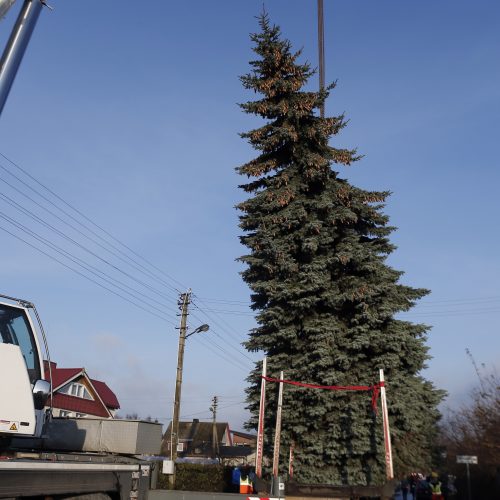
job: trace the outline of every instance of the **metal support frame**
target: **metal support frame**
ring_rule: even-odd
[[[391,480],[394,478],[391,441],[389,424],[387,403],[386,396],[385,386],[384,373],[383,369],[380,369],[380,395],[382,407],[383,430],[384,436],[385,459],[386,469],[386,476],[387,480]]]
[[[278,398],[277,411],[276,418],[275,439],[274,443],[273,466],[273,477],[276,481],[279,475],[279,459],[280,451],[281,429],[282,412],[283,396],[283,385],[284,373],[282,370],[280,373],[280,378]]]
[[[264,440],[264,422],[265,402],[266,382],[265,378],[267,373],[267,359],[266,356],[263,360],[262,369],[261,392],[260,396],[259,415],[258,428],[255,465],[255,472],[257,477],[262,477],[263,444]]]

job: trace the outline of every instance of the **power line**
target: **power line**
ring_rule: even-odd
[[[200,308],[196,302],[193,302],[194,307],[195,307],[203,314],[213,322],[217,325],[226,333],[240,344],[241,344],[241,339],[237,338],[234,333],[234,328],[221,316],[215,312],[207,308]],[[203,301],[194,293],[194,300],[198,300],[202,305]],[[214,312],[215,316],[226,325],[226,327],[222,325],[219,322],[210,312]]]
[[[232,305],[238,305],[249,306],[249,301],[238,301],[230,299],[225,299],[209,298],[197,296],[198,298],[199,299],[205,301],[203,302],[214,303]]]
[[[168,319],[145,308],[141,306],[135,302],[125,297],[119,293],[109,288],[95,280],[77,270],[70,266],[36,246],[25,240],[19,236],[13,233],[0,225],[0,230],[1,230],[22,242],[41,253],[70,270],[84,278],[92,282],[98,286],[104,289],[130,303],[136,307],[173,325]]]
[[[228,351],[223,348],[218,344],[212,340],[208,340],[201,336],[193,336],[193,341],[201,343],[206,348],[222,359],[236,368],[243,371],[248,374],[251,369],[240,362],[235,360]]]
[[[430,317],[447,317],[464,316],[482,314],[496,313],[500,312],[500,308],[490,308],[486,309],[479,309],[463,310],[441,311],[435,311],[425,312],[417,313],[419,312],[409,313],[400,313],[414,317],[423,317],[421,318]]]
[[[14,219],[0,212],[0,217],[24,233],[29,235],[34,239],[47,246],[57,253],[63,256],[72,262],[76,264],[103,281],[115,287],[131,296],[140,302],[145,304],[163,314],[163,310],[151,305],[140,297],[142,296],[130,292],[125,288],[119,285],[117,285],[112,281],[117,281],[113,278],[109,279],[101,276],[102,272],[98,270],[93,266],[86,263],[81,259],[78,258],[39,235]]]
[[[203,410],[205,411],[201,411],[189,414],[183,415],[180,417],[183,418],[190,417],[203,414],[210,413],[210,410]],[[222,406],[218,408],[219,410],[228,408],[240,405],[246,403],[246,401],[240,401],[228,405]]]
[[[120,401],[127,401],[150,402],[159,402],[174,403],[173,399],[165,397],[165,398],[158,397],[152,398],[140,398],[142,397],[136,398],[134,397],[130,398],[126,398],[120,397]],[[188,402],[192,403],[194,402],[198,403],[206,401],[206,398],[191,398],[183,396],[181,401],[184,403]],[[233,401],[237,399],[241,399],[241,394],[229,397],[225,396],[217,396],[221,399],[225,401]]]
[[[4,201],[36,222],[57,234],[62,238],[78,247],[117,271],[150,290],[154,292],[161,297],[165,298],[162,293],[141,280],[138,279],[100,256],[88,248],[45,221],[32,212],[20,205],[5,194],[0,193],[0,196]],[[152,297],[145,294],[131,287],[118,279],[112,277],[103,271],[98,270],[99,273],[103,274],[111,279],[120,283],[130,288],[136,292],[149,298],[149,299],[167,309],[169,308],[167,305],[158,301]],[[91,265],[87,264],[91,267],[98,269]]]
[[[237,348],[232,345],[233,344],[227,343],[228,346],[240,355],[244,357],[252,363],[256,362],[255,361],[240,349]],[[216,330],[212,330],[214,334],[222,340],[226,342],[228,341],[222,337]],[[191,313],[191,314],[200,321],[202,320],[193,313]],[[214,318],[210,318],[210,316],[206,315],[212,322]],[[193,306],[194,304],[196,308],[196,306],[194,303]]]
[[[180,418],[183,419],[199,415],[210,413],[210,410],[203,410],[187,414],[181,415]],[[245,400],[218,407],[219,410],[234,407],[239,405],[246,404]],[[172,420],[172,416],[154,416],[150,417],[159,421],[166,421],[170,422]],[[199,420],[213,420],[207,417],[208,418],[199,418]]]
[[[43,237],[4,213],[2,218],[24,233],[81,268],[84,272],[78,270],[38,247],[2,227],[4,231],[60,264],[104,289],[133,304],[145,311],[173,324],[163,313],[166,305],[108,274],[70,252]],[[126,254],[72,215],[9,170],[4,165],[0,164],[0,168],[13,177],[20,183],[67,217],[113,249],[108,248],[73,224],[69,222],[25,192],[1,177],[2,182],[62,223],[78,233],[81,237],[85,238],[139,272],[144,274],[172,290],[177,290],[157,276]],[[52,225],[5,194],[0,194],[3,200],[9,205],[60,237],[88,253],[109,266],[115,271],[123,274],[129,279],[137,283],[163,298],[162,292],[127,272]],[[70,204],[57,194],[3,154],[1,156],[48,192],[89,222],[139,257],[168,278],[172,278],[121,242]],[[216,342],[206,347],[227,362],[240,369],[248,371],[248,368],[243,366],[232,358],[230,353]],[[115,290],[101,283],[102,282],[113,287],[147,306],[143,307]],[[162,307],[162,310],[146,301],[142,297],[146,297]],[[151,309],[157,310],[160,314],[154,313]],[[85,273],[89,273],[98,279],[93,278]],[[121,255],[125,256],[129,261],[123,259]]]
[[[465,313],[469,314],[487,312],[494,312],[497,310],[492,308],[486,309],[469,309],[471,310],[456,309],[440,310],[440,307],[445,306],[458,308],[464,306],[480,306],[495,305],[497,302],[500,307],[500,296],[487,296],[483,297],[476,297],[460,299],[444,299],[433,301],[418,302],[411,311],[402,311],[396,314],[428,316],[439,314],[446,315],[455,313],[460,314]],[[251,312],[226,310],[207,308],[198,308],[202,311],[231,315],[255,315]],[[234,301],[223,299],[210,299],[204,298],[204,301],[219,304],[239,306],[237,305],[247,305],[249,304],[241,301]]]
[[[137,271],[148,276],[149,279],[152,279],[161,284],[171,291],[175,291],[177,294],[177,290],[166,282],[151,272],[140,265],[136,265],[133,260],[130,262],[126,260],[120,255],[118,255],[115,251],[111,250],[98,241],[82,231],[73,224],[67,221],[42,204],[37,201],[32,197],[16,187],[5,179],[0,177],[0,181],[7,185],[12,189],[23,196],[28,199],[37,206],[45,211],[72,229],[85,238],[93,242],[93,243],[131,267]],[[0,163],[0,167],[10,175],[14,177],[22,184],[46,200],[48,199],[42,195],[37,191],[13,174],[2,165]],[[63,210],[62,210],[55,204],[48,200],[49,203],[65,214],[67,213]],[[104,240],[100,236],[99,239]],[[75,219],[75,218],[70,216],[70,218]]]
[[[65,205],[101,231],[114,241],[149,265],[151,267],[165,276],[173,282],[178,284],[183,289],[187,289],[187,287],[176,279],[165,272],[152,263],[147,259],[135,251],[91,219],[73,205],[68,202],[36,178],[26,170],[2,153],[0,151],[0,155],[12,165],[45,190]],[[178,294],[179,290],[174,287],[172,287]]]
[[[465,299],[451,299],[432,301],[427,301],[420,303],[418,303],[417,308],[432,308],[443,305],[452,307],[456,307],[466,305],[472,305],[485,303],[496,302],[500,301],[500,296],[491,296],[489,297],[481,297]]]
[[[239,311],[223,310],[204,308],[200,308],[198,307],[199,310],[203,312],[221,314],[235,315],[244,316],[249,316],[254,317],[255,315],[256,314],[250,311]]]
[[[0,225],[0,229],[15,238],[22,242],[82,277],[113,294],[132,304],[136,307],[150,314],[159,318],[173,326],[177,326],[168,317],[150,310],[129,299],[125,296],[94,279],[82,272],[65,263],[51,254],[34,245],[23,238],[13,233],[4,227]],[[13,225],[23,232],[57,252],[63,255],[74,263],[81,266],[88,272],[92,273],[92,271],[80,263],[79,264],[77,256],[73,259],[67,252],[62,249],[52,248],[57,246],[52,244],[45,239],[11,218],[0,213],[0,217]],[[246,372],[251,370],[231,358],[227,350],[215,342],[208,343],[204,343],[202,338],[194,337],[196,341],[200,341],[211,351],[225,361],[237,368]],[[117,287],[137,300],[162,313],[161,310],[151,305],[129,292]],[[104,282],[110,284],[109,280],[98,276]],[[228,353],[228,357],[220,353]],[[114,287],[118,286],[111,283]],[[217,349],[222,352],[217,352]]]

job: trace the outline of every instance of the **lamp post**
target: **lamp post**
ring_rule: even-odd
[[[181,321],[179,331],[178,359],[177,364],[176,380],[174,402],[172,426],[171,427],[171,437],[170,441],[171,447],[171,460],[175,462],[177,455],[177,450],[179,435],[179,422],[182,380],[183,365],[185,340],[193,334],[205,332],[209,330],[209,324],[202,324],[191,332],[187,334],[187,326],[188,306],[190,302],[191,293],[190,289],[187,293],[183,293],[180,298],[181,312]]]

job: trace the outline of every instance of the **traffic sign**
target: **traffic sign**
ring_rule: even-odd
[[[478,464],[478,461],[477,456],[467,456],[463,455],[465,456],[457,456],[456,461],[457,463],[468,464]]]

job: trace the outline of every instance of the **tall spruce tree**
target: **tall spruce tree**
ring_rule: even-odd
[[[385,260],[395,248],[388,239],[393,230],[382,210],[389,192],[367,191],[353,186],[331,166],[343,167],[359,159],[355,151],[332,146],[329,142],[345,125],[344,116],[321,118],[316,113],[334,85],[321,92],[304,92],[303,87],[314,72],[309,65],[297,62],[301,52],[292,52],[290,41],[282,39],[279,27],[271,25],[266,14],[260,17],[260,32],[251,36],[258,59],[250,62],[253,71],[241,78],[244,87],[261,95],[261,99],[240,104],[245,112],[262,117],[266,122],[263,126],[242,135],[260,154],[236,170],[250,180],[240,187],[252,196],[237,207],[240,211],[241,242],[251,251],[239,259],[247,265],[242,275],[252,291],[251,299],[258,326],[250,332],[246,348],[267,355],[269,371],[276,377],[283,368],[285,378],[325,385],[371,384],[377,381],[379,368],[384,368],[388,384],[388,401],[396,471],[418,468],[428,471],[441,393],[419,375],[428,356],[425,344],[427,326],[394,318],[396,314],[408,310],[429,291],[403,285],[399,281],[403,272],[392,269]],[[295,478],[301,482],[340,484],[375,484],[384,482],[384,453],[381,419],[373,414],[369,394],[356,392],[348,393],[313,390],[285,386],[282,429],[282,469],[286,469],[288,446],[295,442]],[[253,416],[247,426],[256,428],[261,369],[258,364],[249,378],[248,404]],[[269,390],[266,414],[266,446],[270,450],[274,428],[276,394]]]

